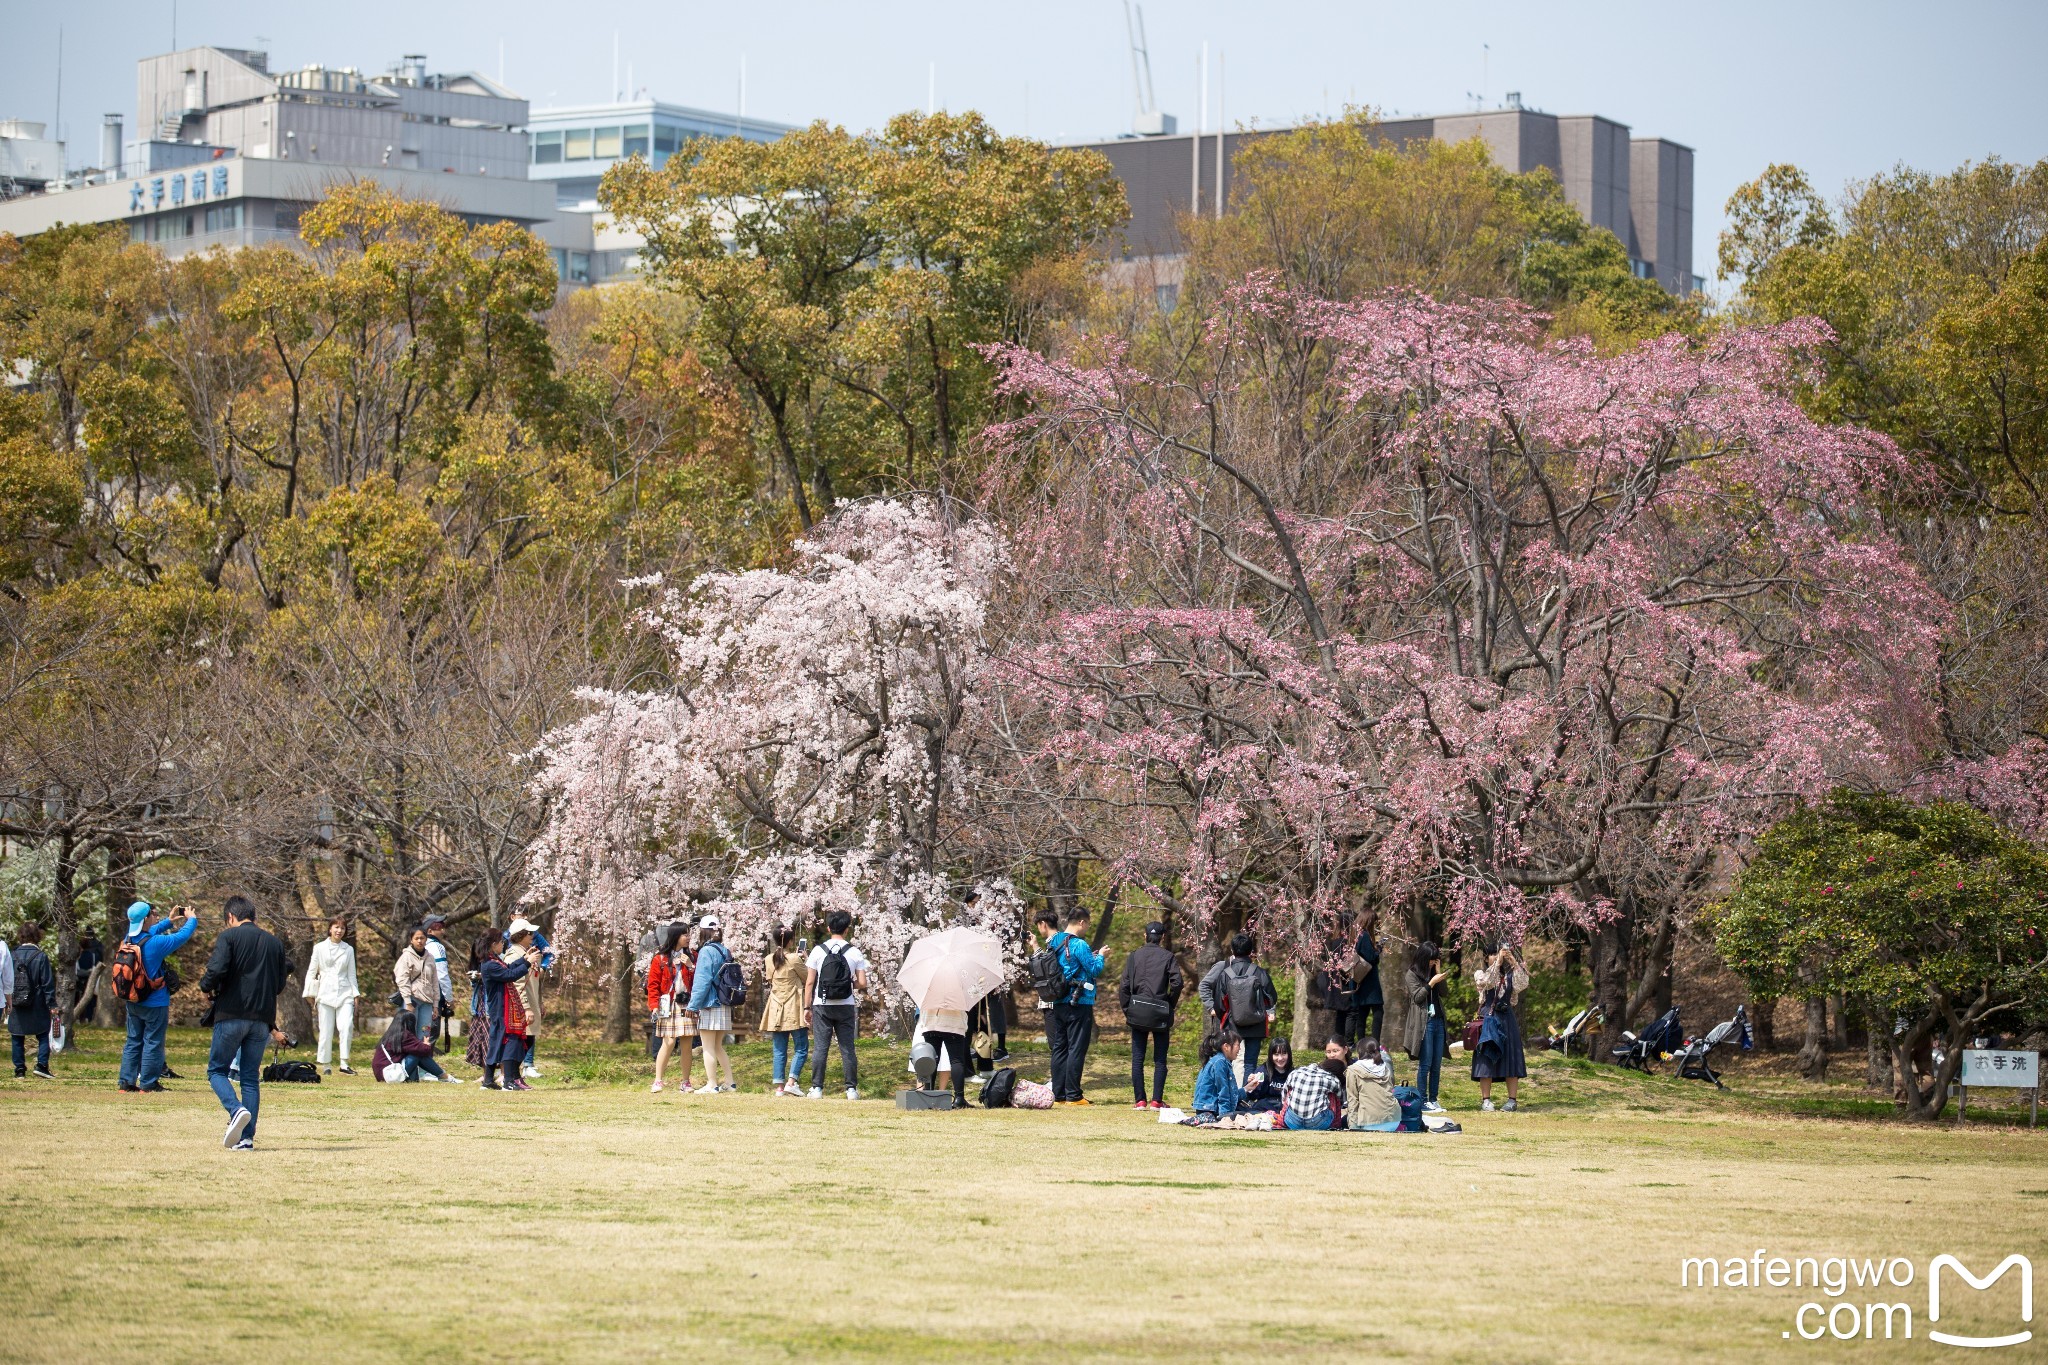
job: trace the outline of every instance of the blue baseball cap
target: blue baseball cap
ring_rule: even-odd
[[[132,903],[127,910],[129,934],[133,934],[140,930],[154,907],[148,902],[139,900]]]

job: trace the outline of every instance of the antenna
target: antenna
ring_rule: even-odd
[[[1175,130],[1175,121],[1171,116],[1162,114],[1158,111],[1151,72],[1148,41],[1144,25],[1142,6],[1133,7],[1129,0],[1124,0],[1134,89],[1134,108],[1133,131],[1142,137],[1172,134]]]

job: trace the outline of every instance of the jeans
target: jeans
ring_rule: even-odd
[[[168,1005],[129,1004],[126,1011],[127,1029],[119,1075],[122,1084],[130,1086],[155,1084],[165,1068],[165,1042],[168,1019]]]
[[[261,1021],[240,1019],[219,1022],[214,1025],[207,1070],[209,1084],[231,1118],[238,1108],[248,1109],[252,1120],[242,1136],[254,1139],[259,1105],[259,1083],[264,1053],[269,1042],[271,1027]],[[240,1100],[229,1077],[230,1066],[239,1063]]]
[[[832,1041],[837,1040],[845,1086],[850,1089],[857,1088],[857,1059],[855,1049],[857,1022],[857,1005],[824,1005],[813,1007],[812,1070],[812,1088],[821,1090]]]
[[[413,1005],[412,1009],[420,1037],[431,1041],[436,1036],[438,1021],[438,1000]]]
[[[349,1061],[355,1001],[351,999],[336,1005],[321,1004],[317,1006],[319,1031],[316,1062],[323,1067],[330,1062],[331,1050],[338,1033],[339,1043],[339,1059],[345,1066]]]
[[[1094,1024],[1094,1006],[1062,1002],[1055,1005],[1049,1033],[1052,1054],[1051,1065],[1051,1082],[1056,1102],[1083,1099],[1082,1078]]]
[[[45,1031],[36,1037],[37,1047],[36,1070],[48,1072],[51,1053],[51,1040],[49,1030]],[[26,1035],[16,1033],[11,1036],[12,1059],[16,1072],[25,1070],[25,1049]]]
[[[799,1080],[808,1063],[810,1048],[810,1032],[803,1030],[776,1030],[771,1034],[774,1084],[781,1085],[787,1080]],[[795,1055],[792,1063],[790,1055],[793,1045]]]
[[[967,1035],[959,1033],[946,1033],[927,1030],[924,1037],[948,1059],[952,1091],[956,1107],[966,1107],[966,1079],[972,1070],[973,1062]]]
[[[1443,1062],[1447,1051],[1447,1029],[1445,1021],[1440,1014],[1427,1019],[1418,1061],[1416,1087],[1421,1093],[1426,1104],[1437,1102]]]
[[[1291,1109],[1285,1113],[1283,1123],[1285,1128],[1291,1130],[1307,1130],[1322,1131],[1331,1129],[1334,1122],[1334,1114],[1326,1108],[1314,1116],[1305,1118]]]
[[[446,1073],[432,1056],[416,1056],[407,1055],[402,1060],[408,1082],[419,1081],[420,1072],[424,1072],[438,1080],[447,1080]]]
[[[1154,1103],[1163,1101],[1163,1090],[1167,1067],[1167,1050],[1170,1033],[1168,1029],[1147,1030],[1133,1028],[1131,1036],[1131,1058],[1132,1078],[1135,1100],[1145,1102],[1147,1098],[1144,1086],[1144,1064],[1149,1039],[1153,1050],[1153,1066],[1151,1099]]]

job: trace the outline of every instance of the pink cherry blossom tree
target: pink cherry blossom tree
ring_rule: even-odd
[[[1229,297],[1198,352],[1155,374],[1110,344],[1092,365],[1005,351],[1004,388],[1029,410],[992,434],[1006,458],[993,495],[1017,509],[1017,641],[1002,659],[1002,730],[1027,788],[1064,837],[1206,930],[1248,921],[1268,954],[1306,969],[1327,959],[1344,897],[1362,885],[1385,904],[1428,908],[1459,941],[1600,922],[1640,888],[1700,887],[1720,845],[1791,800],[1848,779],[1890,780],[1927,715],[1928,665],[1945,613],[1879,525],[1875,499],[1914,471],[1882,436],[1814,422],[1790,398],[1825,330],[1811,323],[1650,342],[1615,357],[1540,337],[1533,316],[1509,303],[1448,303],[1402,294],[1344,306],[1293,296],[1256,277]]]
[[[972,796],[968,739],[984,657],[984,614],[1007,560],[1001,536],[935,501],[853,503],[797,546],[793,568],[704,575],[686,590],[654,582],[641,624],[659,635],[669,667],[665,686],[582,693],[590,713],[550,734],[539,751],[536,787],[550,815],[534,849],[531,898],[559,903],[558,923],[605,942],[635,936],[694,897],[722,916],[727,943],[743,954],[778,925],[814,926],[833,909],[853,914],[857,938],[876,968],[875,1000],[895,1009],[894,975],[911,941],[944,924],[978,923],[1014,940],[1020,904],[1005,880],[968,878],[952,857]]]

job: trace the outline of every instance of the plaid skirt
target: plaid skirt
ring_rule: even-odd
[[[697,1023],[680,1008],[675,1008],[666,1018],[656,1015],[653,1020],[653,1036],[659,1039],[678,1039],[694,1036],[698,1030]]]
[[[719,1006],[698,1011],[696,1029],[701,1032],[732,1032],[731,1007]]]

